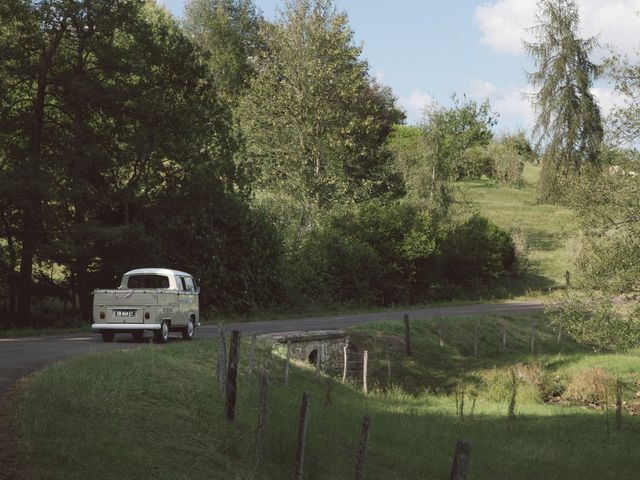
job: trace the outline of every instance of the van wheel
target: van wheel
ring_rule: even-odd
[[[113,331],[103,331],[102,333],[101,331],[102,338],[104,342],[112,342],[114,338],[115,334]]]
[[[154,341],[157,343],[165,343],[168,341],[169,335],[169,325],[167,321],[163,321],[161,325],[161,329],[154,331]]]
[[[185,340],[192,340],[194,336],[195,332],[194,320],[190,319],[187,324],[187,325],[182,331],[182,338]]]
[[[144,336],[144,332],[142,331],[135,331],[137,332],[133,332],[132,335],[134,341],[139,343],[143,341]]]

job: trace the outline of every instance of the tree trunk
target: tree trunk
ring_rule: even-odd
[[[23,220],[21,236],[22,246],[18,284],[17,320],[21,323],[28,322],[31,312],[32,281],[33,267],[33,259],[35,252],[37,227],[36,216],[41,206],[41,192],[36,191],[32,197],[25,198],[22,206],[23,212]],[[38,75],[36,96],[33,102],[33,123],[30,133],[29,157],[25,165],[26,175],[38,178],[37,174],[41,163],[42,137],[43,133],[47,78],[46,73],[47,69],[46,62],[42,61],[44,65]]]
[[[77,277],[77,282],[79,302],[80,312],[83,320],[90,322],[91,320],[92,306],[90,289],[88,271],[87,267],[88,263],[82,259],[78,264],[76,273]]]
[[[33,269],[33,260],[35,248],[35,238],[33,233],[27,231],[23,233],[20,267],[18,278],[17,319],[19,323],[24,324],[29,321],[31,310],[32,279]],[[26,220],[24,225],[31,225],[30,221]]]

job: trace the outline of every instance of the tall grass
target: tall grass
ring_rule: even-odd
[[[523,172],[523,188],[516,188],[498,184],[488,180],[458,183],[459,200],[488,218],[502,228],[516,233],[519,241],[527,244],[527,259],[531,269],[523,278],[511,280],[512,289],[523,294],[527,292],[533,293],[537,291],[544,293],[550,287],[562,286],[565,282],[564,272],[573,270],[573,260],[579,227],[577,215],[572,210],[554,205],[539,204],[538,200],[537,185],[539,178],[539,167],[527,163]]]

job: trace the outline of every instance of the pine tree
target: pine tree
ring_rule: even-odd
[[[563,195],[562,189],[563,181],[570,175],[584,171],[586,167],[598,165],[603,133],[602,120],[599,108],[590,90],[593,82],[598,75],[599,67],[589,60],[589,55],[598,44],[596,38],[583,39],[578,37],[579,23],[579,11],[575,0],[541,0],[538,4],[539,9],[538,22],[533,28],[535,42],[525,44],[525,48],[534,60],[537,70],[529,75],[530,84],[536,89],[533,100],[537,116],[534,133],[538,140],[538,148],[544,149],[541,188],[542,198],[548,200],[561,200]]]

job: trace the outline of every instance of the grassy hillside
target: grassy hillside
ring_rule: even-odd
[[[373,417],[365,475],[369,479],[448,478],[456,438],[465,438],[472,443],[471,479],[635,479],[640,465],[638,419],[625,414],[621,430],[614,430],[611,412],[608,425],[603,410],[543,402],[530,377],[539,370],[553,380],[588,368],[603,358],[570,340],[557,347],[554,333],[539,319],[536,357],[528,354],[529,319],[521,317],[484,318],[479,324],[479,356],[472,355],[474,319],[447,319],[444,347],[438,343],[438,322],[413,322],[413,357],[403,356],[402,326],[390,323],[352,330],[352,343],[370,351],[373,391],[364,396],[356,378],[343,385],[336,376],[316,379],[312,366],[294,364],[288,388],[283,385],[283,358],[267,344],[261,344],[258,363],[269,371],[269,414],[262,459],[255,469],[255,437],[258,407],[258,380],[247,372],[247,342],[242,344],[236,421],[227,422],[215,376],[216,344],[211,342],[173,343],[165,347],[151,345],[134,351],[112,352],[61,362],[37,374],[21,389],[16,409],[17,455],[23,479],[136,479],[289,478],[293,476],[298,415],[302,391],[311,391],[311,408],[305,461],[305,479],[352,478],[356,447],[364,414]],[[629,386],[639,378],[636,357],[629,355],[606,356],[605,367],[624,375]],[[520,374],[515,420],[507,420],[508,392],[501,379],[513,366]],[[456,415],[456,391],[459,399],[464,387],[466,403],[464,418]],[[499,352],[503,324],[508,328],[508,352]],[[387,357],[392,368],[392,385],[386,386]]]
[[[565,272],[572,269],[571,261],[575,252],[575,238],[578,232],[578,222],[576,214],[571,210],[553,205],[538,204],[536,187],[539,177],[539,167],[527,163],[524,171],[522,188],[514,188],[502,185],[489,180],[483,180],[471,182],[461,182],[457,184],[460,202],[472,209],[476,210],[507,231],[519,231],[525,240],[531,267],[529,274],[522,280],[522,290],[543,291],[549,288],[565,284]]]

